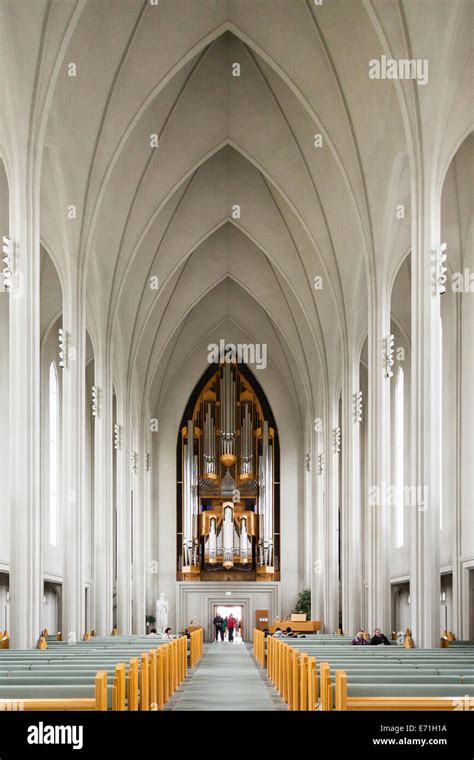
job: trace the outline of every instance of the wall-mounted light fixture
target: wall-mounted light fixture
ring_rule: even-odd
[[[61,327],[58,332],[59,342],[59,367],[63,369],[67,368],[67,364],[68,338],[66,331]]]
[[[392,369],[394,362],[394,335],[390,334],[384,339],[383,356],[383,361],[385,377],[389,380],[393,375]]]
[[[445,252],[447,247],[446,242],[437,246],[435,250],[434,259],[435,292],[442,296],[446,293],[447,273],[447,268],[446,264],[447,260],[447,255]]]
[[[321,475],[325,472],[325,457],[324,453],[320,453],[317,460],[318,462],[318,474]]]
[[[114,437],[113,436],[114,444],[114,449],[116,450],[120,450],[121,446],[121,428],[119,424],[115,423],[113,427]]]
[[[358,390],[353,396],[353,415],[354,423],[361,423],[363,419],[363,396],[362,391]]]
[[[92,388],[92,416],[95,418],[99,417],[99,390],[97,386],[93,385]]]
[[[2,248],[3,276],[3,286],[5,290],[10,290],[12,286],[13,270],[13,243],[12,239],[6,236],[3,236]]]

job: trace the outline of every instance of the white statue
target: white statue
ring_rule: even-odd
[[[161,593],[159,599],[156,604],[156,625],[157,633],[163,634],[168,626],[168,614],[169,604],[166,598],[165,593]]]

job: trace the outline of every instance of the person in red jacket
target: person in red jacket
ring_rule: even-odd
[[[229,642],[233,642],[234,630],[236,626],[236,620],[231,613],[228,618],[227,623],[228,636]]]

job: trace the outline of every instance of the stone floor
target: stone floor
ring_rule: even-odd
[[[246,645],[238,639],[233,644],[227,641],[204,644],[204,655],[196,668],[189,673],[188,677],[164,709],[176,711],[265,711],[288,710],[286,706],[266,677],[266,672],[257,665],[251,653],[251,644]]]

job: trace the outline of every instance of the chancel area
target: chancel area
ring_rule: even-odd
[[[0,234],[3,254],[0,275],[0,709],[103,710],[233,710],[473,710],[474,701],[474,299],[473,202],[474,175],[473,2],[456,0],[0,0]]]

